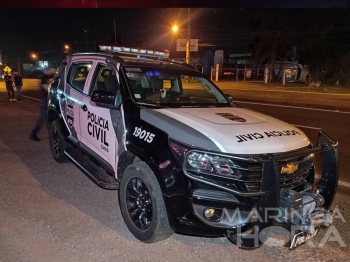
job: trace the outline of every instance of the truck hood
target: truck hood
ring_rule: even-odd
[[[196,147],[222,152],[237,154],[256,154],[285,152],[308,146],[310,142],[306,135],[299,129],[292,125],[272,117],[244,108],[224,107],[226,108],[190,108],[144,109],[141,110],[141,119],[159,128],[168,133],[169,137],[180,142]]]

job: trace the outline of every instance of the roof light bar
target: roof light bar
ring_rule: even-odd
[[[170,54],[170,52],[166,50],[159,50],[139,48],[134,48],[119,46],[99,45],[99,47],[101,51],[112,52],[128,55],[141,56],[154,57],[169,58]]]

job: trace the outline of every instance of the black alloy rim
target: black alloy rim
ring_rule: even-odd
[[[151,223],[152,219],[152,202],[147,188],[141,179],[137,178],[132,178],[128,183],[126,193],[126,199],[128,212],[131,219],[136,226],[140,229],[145,229],[149,227]]]
[[[52,148],[56,156],[59,156],[60,152],[60,144],[59,135],[57,129],[55,128],[53,132],[52,141]]]

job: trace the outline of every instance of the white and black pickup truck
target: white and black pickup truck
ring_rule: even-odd
[[[301,129],[272,117],[236,105],[219,88],[204,75],[188,65],[170,60],[168,51],[132,48],[120,46],[100,46],[100,52],[68,55],[61,64],[49,89],[48,102],[48,120],[52,155],[57,162],[72,161],[101,188],[118,190],[120,207],[126,226],[136,238],[144,242],[155,242],[169,237],[173,232],[206,236],[226,236],[237,245],[247,248],[260,247],[266,240],[272,227],[281,226],[290,232],[289,247],[293,248],[314,236],[320,226],[331,226],[334,215],[330,209],[337,189],[338,175],[337,142],[321,131],[318,136],[317,144],[313,145]],[[316,157],[320,159],[320,180],[315,184]]]

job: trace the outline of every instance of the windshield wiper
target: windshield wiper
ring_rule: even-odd
[[[161,108],[164,107],[158,104],[153,104],[142,102],[136,102],[136,104],[145,106],[149,106],[154,107]]]

